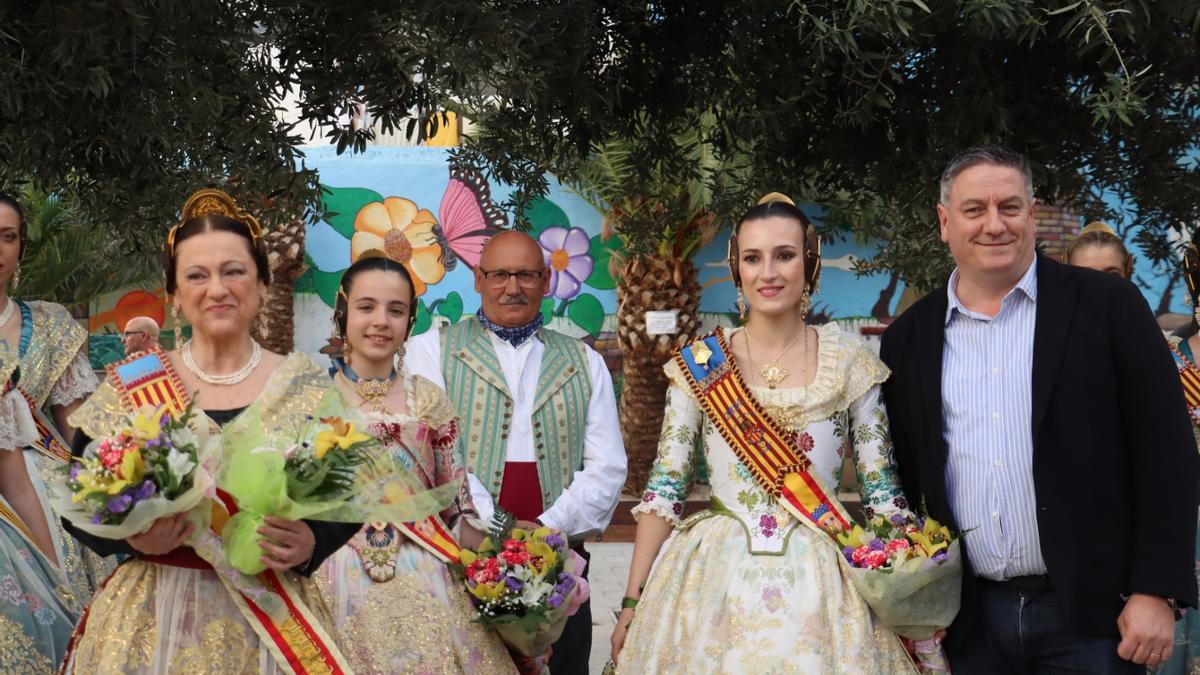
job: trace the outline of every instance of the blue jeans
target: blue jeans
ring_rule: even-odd
[[[1146,668],[1120,658],[1117,654],[1118,640],[1085,638],[1072,634],[1067,627],[1060,600],[1053,590],[1038,592],[1021,592],[981,580],[979,584],[979,611],[966,639],[947,655],[951,671],[956,675],[1006,673],[1058,673],[1145,674]]]

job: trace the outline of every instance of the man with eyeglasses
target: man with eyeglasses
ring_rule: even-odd
[[[444,388],[457,410],[474,502],[483,522],[490,522],[496,502],[528,529],[543,525],[562,531],[580,554],[587,558],[581,542],[604,531],[613,515],[626,475],[626,456],[620,432],[611,377],[601,356],[582,342],[543,327],[540,307],[550,283],[546,255],[536,240],[521,232],[507,231],[493,237],[485,247],[473,278],[482,303],[478,313],[450,326],[415,337],[409,342],[407,362],[411,373],[422,375]],[[587,673],[591,641],[590,603],[584,603],[553,647],[549,670],[555,673]]]
[[[151,317],[139,316],[130,319],[126,324],[122,336],[122,341],[126,356],[152,349],[157,344],[159,333],[159,326]]]

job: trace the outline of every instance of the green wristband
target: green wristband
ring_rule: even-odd
[[[629,597],[631,596],[626,596],[622,598],[621,605],[622,609],[635,609],[638,603],[639,598]]]

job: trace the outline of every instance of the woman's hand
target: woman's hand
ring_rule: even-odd
[[[136,551],[148,555],[164,555],[183,545],[193,532],[195,524],[187,520],[187,513],[181,513],[171,516],[165,516],[157,519],[148,531],[125,539]]]
[[[633,618],[635,613],[634,608],[623,608],[619,616],[617,624],[610,638],[611,650],[610,657],[614,665],[618,663],[618,658],[623,646],[627,633],[629,625]]]
[[[285,519],[273,516],[267,516],[263,519],[265,524],[257,529],[257,533],[267,538],[259,543],[265,554],[261,558],[262,563],[275,570],[282,572],[305,564],[311,559],[315,546],[315,538],[311,529],[305,522]]]

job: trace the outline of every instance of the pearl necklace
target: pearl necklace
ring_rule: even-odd
[[[13,299],[9,298],[4,310],[0,314],[0,329],[6,326],[15,312],[16,303]]]
[[[185,365],[197,378],[206,383],[214,385],[232,385],[237,384],[247,379],[261,361],[263,350],[257,342],[252,341],[252,352],[249,360],[246,365],[234,372],[222,375],[211,375],[200,368],[196,363],[192,355],[191,348],[192,344],[189,340],[182,348],[182,359]]]

